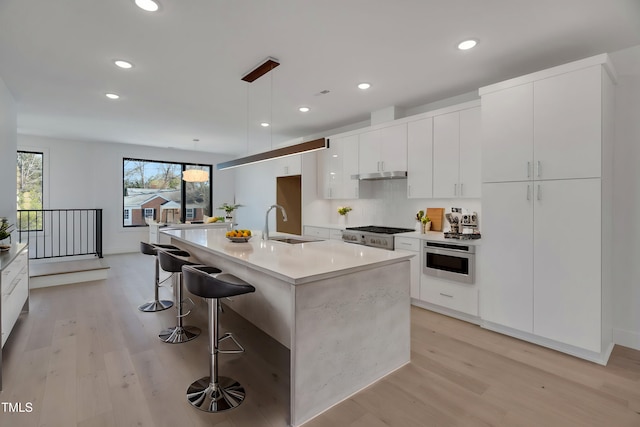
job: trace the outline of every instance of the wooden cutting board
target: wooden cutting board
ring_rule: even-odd
[[[430,218],[432,223],[431,227],[431,231],[443,231],[443,220],[445,208],[426,208],[426,215]]]

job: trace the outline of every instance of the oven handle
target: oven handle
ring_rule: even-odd
[[[445,249],[430,247],[425,246],[425,253],[431,253],[440,255],[444,255],[464,258],[471,259],[475,254],[472,252],[461,250]]]

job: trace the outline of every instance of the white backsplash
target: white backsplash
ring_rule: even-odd
[[[331,212],[328,216],[324,214],[318,216],[311,214],[305,216],[305,224],[332,224],[341,225],[340,218],[337,212],[338,207],[349,206],[354,209],[348,214],[347,226],[372,225],[391,226],[409,228],[415,228],[415,214],[420,210],[426,210],[426,208],[445,208],[445,212],[449,212],[451,207],[458,207],[477,212],[479,218],[480,232],[482,230],[481,199],[407,199],[407,181],[403,179],[395,180],[381,180],[360,184],[372,186],[372,199],[319,200],[315,201],[316,206],[324,204],[324,209],[317,209],[317,212]],[[447,230],[448,224],[444,219],[443,225]]]

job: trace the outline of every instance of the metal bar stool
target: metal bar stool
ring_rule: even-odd
[[[187,313],[183,313],[183,300],[182,295],[183,287],[182,282],[182,266],[198,264],[189,260],[190,253],[182,250],[165,250],[158,247],[158,257],[161,268],[166,271],[175,273],[174,285],[175,303],[177,310],[177,325],[171,328],[165,329],[160,332],[159,337],[165,343],[177,344],[189,341],[199,336],[201,332],[200,328],[193,326],[183,326],[183,318],[190,314],[190,309]],[[218,273],[221,270],[216,269]]]
[[[218,376],[218,354],[222,352],[219,348],[219,336],[218,307],[219,299],[254,292],[256,288],[236,276],[226,273],[209,274],[206,266],[191,266],[185,265],[182,269],[187,289],[193,294],[206,299],[208,304],[209,350],[210,357],[209,370],[209,376],[201,378],[193,382],[187,389],[187,398],[190,404],[198,409],[208,412],[223,412],[239,406],[245,398],[245,391],[243,386],[235,380],[224,376]]]
[[[169,245],[151,244],[140,241],[140,252],[147,255],[153,255],[155,258],[155,282],[154,286],[155,292],[155,300],[143,304],[138,307],[139,310],[145,312],[155,312],[167,309],[173,306],[173,301],[167,300],[159,300],[159,293],[160,282],[159,275],[159,263],[157,253],[157,248],[166,249],[179,250],[177,246]]]

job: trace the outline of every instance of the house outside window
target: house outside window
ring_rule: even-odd
[[[150,218],[163,223],[173,223],[196,220],[201,220],[204,215],[212,216],[211,189],[212,166],[127,158],[123,158],[123,226],[146,226],[146,220]],[[209,180],[205,182],[187,182],[182,180],[182,172],[190,169],[199,169],[208,172]]]

